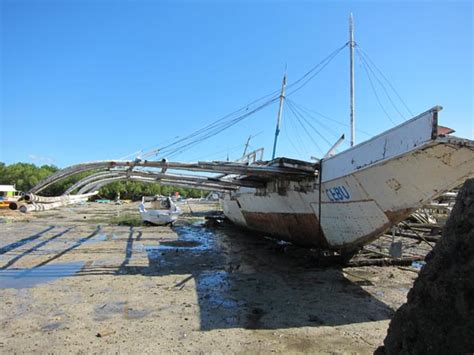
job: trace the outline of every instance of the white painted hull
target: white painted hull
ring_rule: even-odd
[[[452,137],[435,137],[431,131],[435,125],[431,121],[437,119],[436,110],[415,119],[321,163],[321,176],[301,181],[270,181],[264,189],[243,188],[225,196],[222,202],[225,215],[236,224],[305,246],[341,250],[353,250],[373,240],[394,225],[406,218],[416,209],[443,193],[461,184],[468,178],[474,176],[474,142]]]
[[[149,212],[140,212],[141,217],[142,221],[150,223],[157,225],[165,225],[174,223],[178,218],[179,217],[179,213],[174,212],[170,213],[165,212],[160,214],[152,214]]]
[[[182,213],[180,209],[174,205],[168,210],[146,209],[144,203],[139,205],[139,210],[142,221],[150,223],[157,225],[165,225],[174,223],[178,218],[181,213]]]

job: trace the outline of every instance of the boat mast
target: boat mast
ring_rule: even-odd
[[[349,19],[349,39],[350,61],[350,117],[351,135],[351,139],[350,144],[352,147],[355,143],[355,113],[354,90],[354,50],[355,44],[354,39],[353,16],[351,12]]]
[[[246,154],[248,149],[249,143],[252,137],[252,135],[249,135],[249,136],[246,142],[244,150],[242,157],[245,157]]]
[[[284,102],[285,98],[286,82],[286,70],[283,79],[281,92],[280,97],[280,101],[277,119],[276,129],[275,134],[274,143],[273,147],[272,160],[275,158],[277,143],[278,137],[280,130],[280,126],[282,115]]]

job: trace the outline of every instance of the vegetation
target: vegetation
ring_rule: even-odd
[[[25,192],[45,178],[58,170],[55,166],[49,165],[45,165],[38,167],[33,164],[23,163],[19,163],[8,165],[8,166],[0,162],[0,184],[16,185],[16,189]]]
[[[138,200],[143,196],[164,195],[166,196],[177,192],[184,197],[201,197],[201,191],[196,189],[179,188],[171,186],[165,186],[157,183],[149,184],[139,182],[125,181],[118,181],[102,187],[99,191],[99,197],[109,199],[115,199],[119,192],[122,199],[127,199]],[[53,173],[60,169],[52,165],[46,165],[38,166],[28,163],[19,163],[8,165],[0,162],[0,184],[4,184],[15,185],[17,190],[25,192]],[[41,194],[47,196],[56,196],[61,194],[68,188],[78,181],[91,173],[90,171],[85,173],[80,173],[60,181],[45,189]]]
[[[121,226],[129,226],[134,227],[141,226],[143,223],[141,217],[134,214],[127,214],[129,215],[124,215],[119,217],[115,217],[111,219],[110,224],[113,224]]]

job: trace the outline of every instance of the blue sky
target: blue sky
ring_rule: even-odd
[[[54,164],[61,167],[84,161],[119,158],[142,149],[146,150],[161,146],[198,129],[253,100],[279,88],[287,64],[289,83],[295,80],[333,51],[348,42],[348,13],[354,12],[356,42],[396,89],[410,110],[416,115],[438,104],[444,106],[439,122],[456,130],[458,136],[474,139],[473,90],[473,6],[469,1],[363,1],[104,1],[47,1],[1,0],[1,112],[0,161],[11,163],[19,161]],[[344,49],[322,72],[291,98],[294,103],[325,115],[334,121],[315,115],[308,119],[319,132],[306,131],[286,106],[277,154],[304,159],[323,155],[338,135],[349,131],[348,49]],[[252,135],[251,148],[266,147],[266,158],[270,157],[278,107],[275,103],[220,134],[174,157],[179,160],[239,158],[248,135]],[[373,82],[390,120],[377,103],[361,60],[356,55],[356,92],[357,140],[361,141],[392,126],[403,121],[373,76]],[[385,83],[398,110],[408,118],[407,109]]]

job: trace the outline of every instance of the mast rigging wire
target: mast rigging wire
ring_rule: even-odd
[[[294,100],[291,100],[291,103],[296,110],[303,116],[313,119],[317,124],[319,126],[324,129],[330,134],[334,137],[338,139],[340,137],[341,133],[323,123],[319,120],[315,119],[312,115],[308,114],[307,111],[302,108],[301,105],[297,104]],[[315,127],[314,129],[317,131]],[[310,122],[307,123],[310,124]]]
[[[314,114],[324,119],[338,124],[345,127],[350,127],[350,124],[342,122],[321,113],[313,109],[311,109],[301,104],[297,103],[293,100],[291,100],[293,104],[306,114],[310,118],[317,122],[320,125],[325,128],[329,131],[333,133],[335,137],[339,138],[340,133],[333,129],[329,129],[326,125],[321,122],[321,120],[313,115]],[[375,135],[364,130],[356,129],[356,132],[361,133],[369,137],[373,137]]]
[[[366,73],[371,87],[377,102],[384,113],[391,123],[395,126],[397,125],[394,121],[390,116],[385,108],[381,102],[381,101],[377,93],[376,89],[374,85],[368,69],[367,66],[367,65],[362,59],[359,53],[359,56],[363,65],[363,67]]]
[[[373,67],[377,70],[384,80],[385,80],[396,95],[400,101],[404,106],[411,116],[414,116],[414,114],[407,105],[401,96],[392,84],[383,73],[376,65],[374,62],[367,53],[359,46],[357,46],[358,49],[368,62],[370,62]]]
[[[369,63],[368,63],[362,55],[358,50],[358,55],[361,60],[366,66],[369,69],[373,76],[377,81],[380,85],[386,96],[389,100],[392,106],[397,112],[401,117],[404,122],[406,119],[405,115],[402,114],[392,99],[386,88],[384,84],[376,74],[373,70]]]
[[[313,124],[310,122],[308,120],[300,111],[298,111],[299,109],[291,103],[290,105],[292,106],[294,110],[305,123],[323,140],[329,145],[331,145],[331,142],[315,128]]]
[[[299,156],[303,156],[305,154],[302,154],[302,153],[298,147],[293,141],[291,137],[288,133],[287,125],[286,121],[288,120],[283,120],[283,125],[285,129],[283,131],[285,136],[288,140],[295,151]],[[285,117],[287,117],[287,109],[284,105],[284,109]],[[301,142],[301,140],[299,139],[297,140]]]
[[[305,118],[299,114],[289,102],[288,101],[287,105],[300,124],[306,134],[317,148],[322,154],[322,150],[318,143],[315,141],[313,137],[310,133],[307,128],[301,120]],[[319,133],[320,132],[317,132],[319,136],[320,135],[322,137]],[[312,127],[313,129],[315,128],[313,127]]]
[[[171,157],[181,153],[231,127],[253,114],[259,111],[273,103],[279,100],[279,89],[273,92],[253,101],[237,110],[194,132],[172,143],[145,153],[144,152],[143,157],[147,157],[153,155],[158,155]],[[312,68],[296,81],[288,85],[287,90],[297,86],[294,90],[288,92],[287,96],[291,95],[298,91],[302,88],[315,77],[346,47],[348,42],[341,47],[335,50]],[[250,107],[268,98],[268,100],[254,108]],[[238,117],[231,118],[236,115]]]

